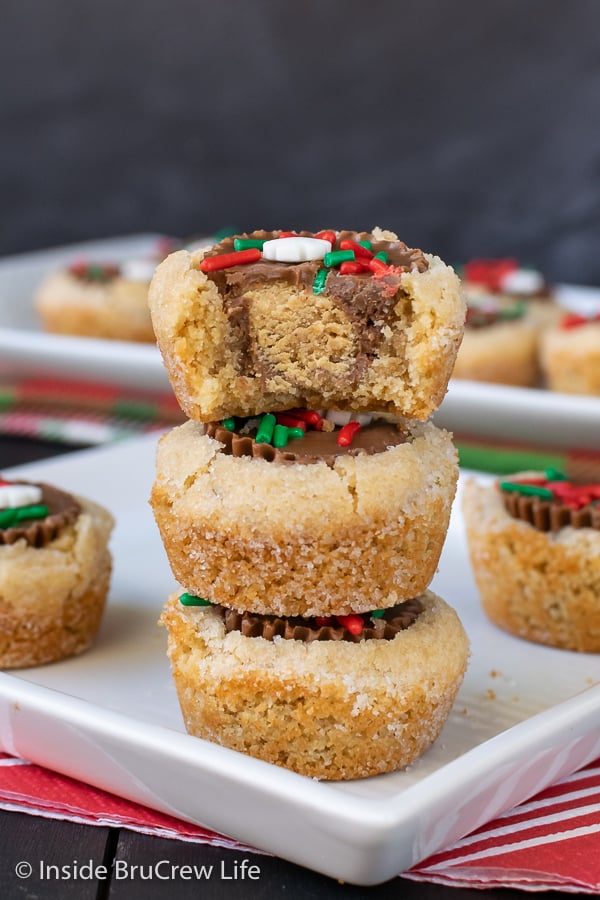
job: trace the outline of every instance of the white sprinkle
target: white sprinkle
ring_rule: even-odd
[[[42,498],[42,491],[39,487],[31,485],[16,484],[10,485],[0,486],[0,508],[3,509],[39,504]]]
[[[334,423],[334,424],[342,427],[350,422],[353,417],[352,412],[333,409],[327,411],[326,415],[326,419]]]
[[[298,236],[296,237],[281,238],[265,241],[263,248],[263,257],[268,260],[291,263],[322,259],[325,255],[331,251],[332,246],[330,242],[322,239]]]
[[[538,293],[543,289],[545,282],[541,273],[533,269],[518,269],[508,273],[501,279],[501,290],[508,293],[526,295]]]
[[[121,276],[126,280],[148,282],[152,279],[155,269],[155,264],[152,260],[144,259],[129,259],[120,264]]]

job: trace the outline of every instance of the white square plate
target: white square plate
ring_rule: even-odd
[[[579,654],[528,644],[498,630],[482,615],[468,560],[459,505],[455,506],[434,589],[458,610],[472,642],[472,659],[453,711],[438,742],[409,770],[356,782],[321,783],[185,734],[165,653],[167,636],[155,625],[167,595],[175,587],[148,503],[154,472],[155,436],[6,471],[48,481],[104,503],[118,519],[112,543],[115,565],[111,594],[99,640],[79,658],[32,669],[0,674],[0,746],[7,751],[186,820],[200,823],[246,843],[347,882],[373,884],[390,878],[600,755],[600,655]]]

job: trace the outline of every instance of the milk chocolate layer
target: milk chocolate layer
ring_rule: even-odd
[[[489,309],[472,305],[467,308],[465,326],[470,329],[479,329],[491,326],[501,322],[517,321],[523,318],[526,312],[525,307],[515,311],[499,308]]]
[[[371,455],[384,452],[391,447],[410,441],[410,435],[401,426],[381,420],[377,420],[361,428],[353,438],[350,446],[342,447],[337,444],[338,430],[329,432],[308,430],[303,437],[293,439],[283,448],[276,448],[267,443],[257,443],[252,435],[244,435],[230,431],[218,423],[209,423],[206,427],[206,433],[225,445],[223,453],[237,457],[246,456],[284,464],[308,464],[323,462],[332,467],[339,456],[348,456]]]
[[[580,509],[574,509],[558,500],[550,500],[534,496],[524,495],[514,492],[501,492],[505,508],[512,517],[526,522],[538,530],[544,532],[555,531],[568,526],[575,528],[593,528],[600,531],[600,505],[594,505],[590,504]]]
[[[370,613],[362,614],[364,625],[361,634],[353,634],[333,617],[330,624],[318,625],[314,618],[294,617],[284,617],[269,615],[261,615],[248,612],[243,613],[220,606],[215,606],[223,618],[226,632],[239,631],[246,637],[260,637],[271,641],[277,636],[287,640],[297,640],[309,643],[315,641],[337,641],[358,642],[371,639],[391,640],[401,631],[411,626],[423,611],[423,605],[419,599],[411,599],[386,610],[381,618],[372,618]]]
[[[7,545],[15,543],[18,539],[24,539],[28,545],[39,548],[47,545],[54,540],[65,526],[74,523],[82,510],[79,503],[69,494],[45,483],[36,483],[22,481],[14,483],[23,484],[34,484],[42,490],[42,497],[39,504],[47,506],[49,511],[45,518],[22,523],[16,526],[0,530],[0,545]]]

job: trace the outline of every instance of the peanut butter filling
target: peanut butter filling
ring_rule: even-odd
[[[353,329],[357,346],[356,377],[360,378],[363,371],[370,363],[383,339],[385,329],[396,317],[396,305],[406,296],[401,287],[402,271],[426,271],[430,264],[421,250],[408,248],[403,241],[375,240],[371,234],[364,232],[340,231],[331,249],[336,252],[344,240],[370,241],[372,254],[385,253],[391,272],[376,278],[372,273],[343,274],[335,267],[328,269],[322,293],[340,310]],[[258,354],[251,338],[249,324],[252,299],[248,294],[257,286],[279,282],[312,292],[316,274],[323,269],[323,259],[295,263],[279,262],[262,258],[256,262],[208,272],[207,276],[215,283],[224,300],[224,307],[240,348],[239,362],[240,374],[249,374],[257,365]],[[207,251],[205,258],[231,253],[234,248],[234,237],[228,237]],[[258,230],[238,237],[244,239],[268,241],[279,238],[280,231]],[[313,232],[301,231],[298,236],[314,237]]]
[[[516,303],[511,306],[502,307],[500,306],[493,306],[489,308],[475,304],[469,305],[467,308],[465,327],[469,329],[476,330],[488,327],[503,322],[513,321],[522,319],[526,312],[526,306],[522,303]]]

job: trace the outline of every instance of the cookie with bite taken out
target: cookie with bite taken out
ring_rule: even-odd
[[[148,296],[158,345],[179,403],[190,418],[208,423],[230,415],[247,416],[297,407],[350,409],[358,412],[376,410],[425,421],[443,399],[463,331],[465,307],[457,275],[437,257],[406,246],[392,233],[375,228],[372,233],[343,231],[282,237],[282,232],[257,231],[235,238],[227,238],[208,251],[172,253],[158,268]]]

